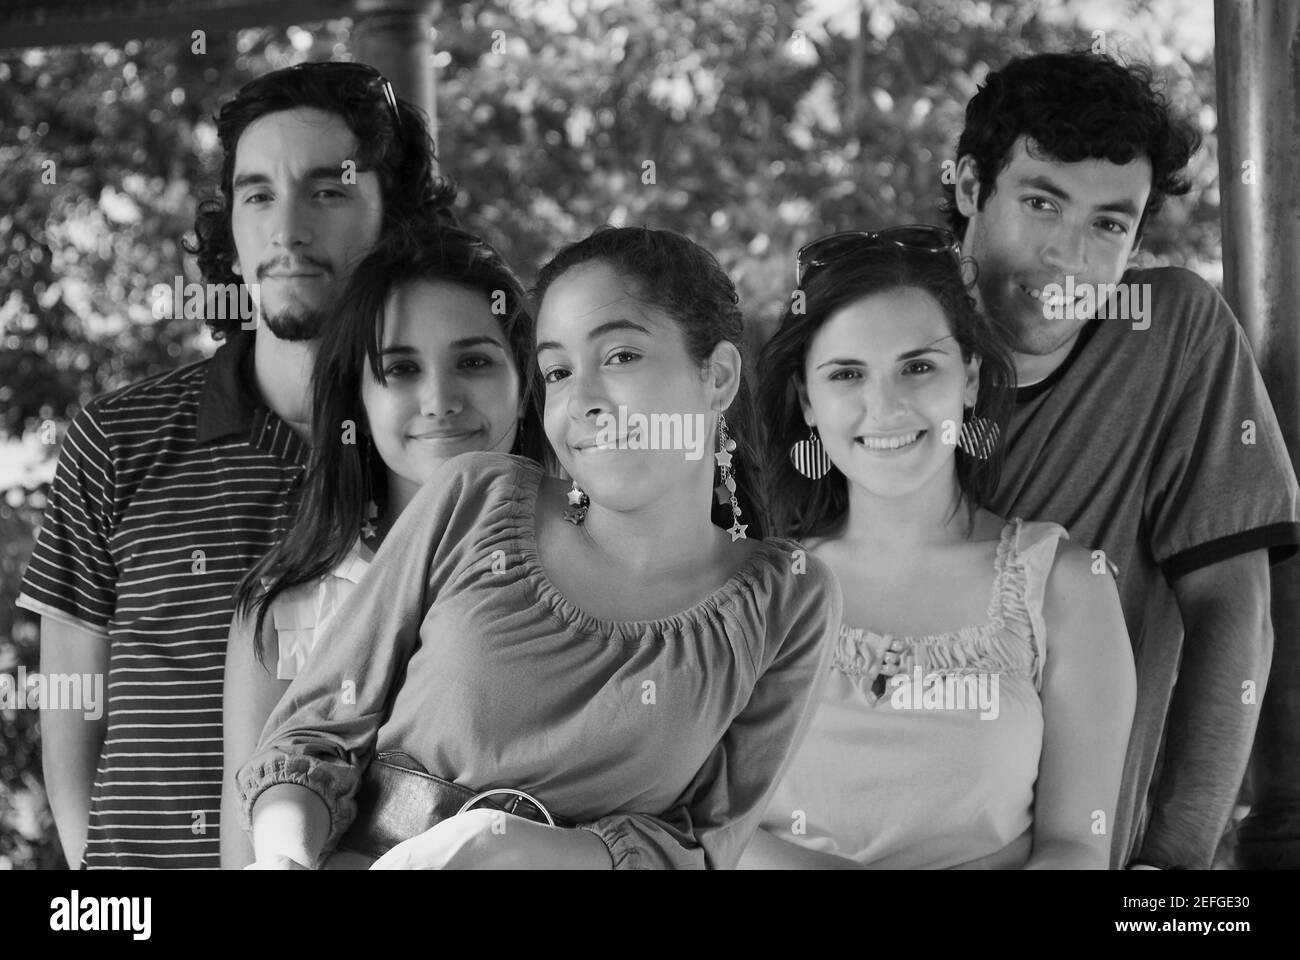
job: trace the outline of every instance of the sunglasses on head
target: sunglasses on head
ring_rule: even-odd
[[[396,95],[391,83],[375,68],[363,63],[339,61],[312,61],[294,65],[285,70],[305,73],[309,73],[340,77],[354,77],[365,80],[372,86],[378,86],[393,118],[395,128],[400,129],[401,124]]]
[[[959,266],[961,243],[952,232],[945,228],[923,224],[890,227],[881,231],[848,231],[831,234],[812,241],[800,248],[796,258],[797,285],[802,286],[814,271],[864,250],[883,245],[891,245],[923,252],[950,255]]]

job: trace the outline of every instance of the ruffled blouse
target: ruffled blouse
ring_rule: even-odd
[[[769,804],[762,827],[783,840],[882,868],[1020,867],[1030,855],[1034,789],[1042,747],[1043,719],[1039,695],[1048,639],[1042,612],[1045,585],[1065,530],[1055,523],[1025,523],[1018,519],[1007,522],[1000,535],[986,622],[939,634],[899,637],[843,624],[838,631],[825,685],[807,735]],[[884,683],[876,683],[885,650],[896,640],[903,643],[899,672]]]
[[[823,676],[842,608],[839,590],[829,570],[792,540],[762,540],[725,584],[687,610],[658,620],[615,621],[593,617],[569,601],[549,580],[538,558],[533,521],[542,469],[529,459],[475,452],[449,460],[408,506],[376,554],[368,574],[324,626],[317,648],[268,723],[258,753],[236,776],[244,825],[259,794],[274,783],[296,782],[318,793],[331,813],[330,850],[352,821],[360,775],[376,752],[402,751],[435,775],[477,790],[508,786],[528,792],[554,814],[593,832],[605,842],[615,867],[731,867],[738,860],[811,713],[815,681]]]

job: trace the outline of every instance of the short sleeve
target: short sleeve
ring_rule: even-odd
[[[409,660],[421,641],[422,621],[439,592],[453,582],[488,525],[502,514],[517,482],[519,458],[485,453],[457,456],[442,466],[409,504],[376,553],[368,573],[323,624],[311,656],[268,721],[257,752],[236,776],[242,824],[250,828],[252,807],[262,792],[276,783],[293,782],[316,792],[330,811],[331,830],[324,849],[332,849],[355,817],[355,794],[363,771],[372,758],[379,729],[387,718]]]
[[[76,414],[65,438],[34,551],[25,574],[17,605],[34,613],[89,630],[106,638],[108,625],[115,610],[117,573],[109,546],[113,528],[115,475],[109,441],[96,416],[93,403]]]
[[[757,653],[758,678],[749,698],[672,809],[658,817],[617,813],[583,826],[604,840],[616,868],[734,868],[759,824],[769,800],[803,736],[815,708],[816,696],[826,677],[830,657],[841,620],[843,602],[837,582],[819,559],[802,554],[787,567],[770,599],[767,622],[752,625],[766,631],[764,636],[746,638]],[[790,573],[802,564],[806,564],[806,572]],[[796,551],[799,545],[786,541]]]
[[[1170,321],[1189,324],[1201,340],[1191,346],[1181,378],[1181,394],[1171,402],[1169,423],[1157,449],[1144,505],[1153,555],[1170,581],[1187,573],[1256,549],[1269,549],[1274,563],[1294,554],[1300,541],[1297,482],[1273,408],[1244,332],[1217,291],[1187,271],[1167,271],[1178,279],[1154,292],[1171,300],[1161,308],[1175,311]]]

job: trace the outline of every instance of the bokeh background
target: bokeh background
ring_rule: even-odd
[[[793,281],[793,252],[819,233],[916,221],[940,222],[941,185],[967,102],[986,73],[1014,54],[1090,47],[1155,65],[1174,104],[1201,125],[1206,143],[1192,165],[1193,192],[1171,203],[1143,241],[1142,261],[1186,265],[1217,285],[1221,281],[1212,5],[1206,0],[772,0],[571,0],[448,1],[436,23],[438,143],[444,171],[462,188],[456,205],[466,226],[494,242],[527,281],[555,249],[604,223],[680,229],[716,253],[742,291],[751,350],[771,331]],[[198,200],[214,192],[218,152],[213,117],[220,102],[253,76],[307,59],[350,59],[351,20],[208,34],[205,54],[193,54],[190,33],[113,45],[0,51],[0,674],[39,664],[36,618],[14,608],[66,424],[92,396],[210,354],[216,347],[199,320],[153,320],[152,285],[199,275],[182,248]],[[0,710],[0,869],[64,866],[42,787],[37,711]],[[50,159],[56,182],[42,182]]]

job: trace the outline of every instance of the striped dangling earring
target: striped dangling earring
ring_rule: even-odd
[[[790,458],[795,468],[800,474],[813,480],[821,479],[833,465],[822,444],[818,433],[815,427],[810,427],[809,439],[800,441],[792,445],[790,452]]]
[[[988,459],[997,445],[999,438],[999,431],[996,422],[990,418],[967,416],[963,421],[958,437],[957,446],[968,455],[978,459]]]

